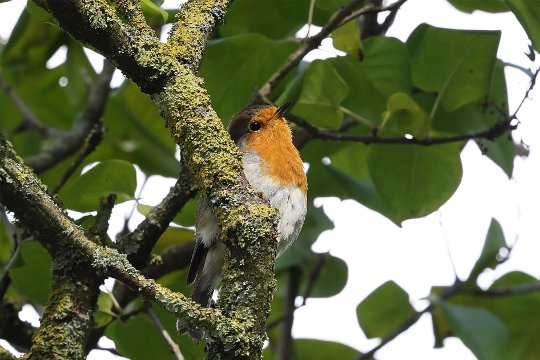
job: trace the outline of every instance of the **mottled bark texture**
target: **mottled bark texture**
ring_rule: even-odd
[[[173,139],[180,147],[185,164],[197,187],[206,193],[221,224],[222,236],[229,250],[224,268],[222,289],[217,309],[201,308],[182,295],[174,293],[143,277],[128,261],[126,255],[89,241],[84,232],[69,219],[55,203],[32,172],[21,163],[5,140],[0,144],[0,200],[28,227],[56,259],[61,249],[69,249],[81,256],[71,260],[83,269],[94,269],[93,276],[113,276],[151,300],[184,319],[189,326],[197,326],[208,331],[208,359],[257,359],[261,357],[263,342],[265,338],[265,324],[275,283],[273,276],[277,215],[276,211],[251,190],[244,178],[238,149],[229,138],[220,120],[210,105],[210,99],[201,79],[196,74],[208,36],[223,18],[230,0],[191,0],[182,8],[168,42],[162,43],[149,28],[140,23],[136,2],[118,1],[116,10],[106,0],[48,0],[38,2],[56,18],[60,26],[75,38],[99,51],[153,99],[160,110]],[[80,358],[78,353],[65,358]],[[85,322],[85,313],[77,315]],[[80,337],[67,335],[71,341]]]

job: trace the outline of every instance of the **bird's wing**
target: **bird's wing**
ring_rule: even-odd
[[[197,241],[195,247],[192,257],[189,270],[187,281],[190,286],[195,280],[201,274],[205,263],[206,256],[208,252],[208,248],[204,244],[202,241]]]

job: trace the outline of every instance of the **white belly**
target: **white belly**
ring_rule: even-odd
[[[300,188],[292,185],[284,187],[269,176],[260,171],[260,158],[251,151],[243,155],[243,163],[245,176],[252,187],[256,192],[260,192],[270,203],[270,205],[278,210],[280,217],[278,225],[278,246],[277,255],[279,256],[297,237],[302,227],[307,209],[306,197]]]

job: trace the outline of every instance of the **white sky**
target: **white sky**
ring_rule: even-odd
[[[531,94],[533,101],[526,102],[519,116],[522,123],[515,135],[515,139],[523,139],[531,148],[529,158],[516,160],[513,179],[509,181],[503,172],[481,153],[476,146],[469,144],[462,153],[464,172],[462,183],[452,198],[437,212],[421,219],[406,221],[401,229],[384,217],[353,201],[324,200],[324,208],[335,224],[335,230],[324,233],[314,246],[315,251],[326,251],[345,260],[349,267],[349,278],[345,290],[333,298],[308,301],[308,305],[297,311],[293,331],[294,337],[327,339],[345,343],[362,351],[367,351],[377,344],[379,340],[367,340],[358,326],[355,311],[357,304],[384,281],[393,280],[409,293],[414,306],[421,310],[427,303],[421,299],[428,295],[432,285],[451,285],[454,277],[446,242],[459,276],[465,279],[479,254],[492,216],[500,221],[508,241],[519,238],[509,261],[495,271],[488,271],[481,276],[480,281],[485,286],[504,273],[514,270],[522,270],[539,278],[538,257],[540,246],[537,236],[540,232],[538,219],[540,198],[540,160],[538,151],[540,127],[536,114],[540,113],[540,101],[534,100],[537,90]],[[527,51],[528,38],[512,14],[491,14],[475,12],[472,16],[457,11],[444,0],[409,0],[401,9],[388,35],[405,40],[417,25],[424,22],[441,27],[472,29],[502,30],[502,38],[498,56],[505,61],[528,67],[539,67],[539,60],[533,66],[523,53]],[[430,316],[424,316],[417,324],[377,353],[378,360],[387,360],[407,358],[440,360],[447,359],[467,360],[476,358],[457,338],[446,339],[443,349],[433,349],[433,336]],[[13,0],[0,5],[0,37],[6,39],[25,4],[25,0]],[[510,111],[515,109],[528,86],[528,78],[514,68],[506,71],[510,97]],[[158,203],[174,180],[152,177],[146,185],[143,203]],[[124,212],[133,205],[127,203],[115,208],[115,213],[120,220]],[[104,359],[110,357],[103,352],[96,352],[89,358]],[[176,7],[179,1],[165,1],[165,7]],[[330,53],[326,50],[317,52],[315,57],[326,57]],[[121,226],[119,222],[113,225],[113,231]]]

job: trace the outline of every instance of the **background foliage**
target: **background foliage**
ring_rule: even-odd
[[[292,114],[327,132],[363,136],[375,143],[380,138],[398,139],[391,144],[365,144],[371,141],[325,141],[323,136],[309,136],[301,143],[303,159],[308,165],[310,207],[302,235],[275,265],[280,286],[275,294],[268,325],[269,345],[265,351],[265,359],[282,359],[283,333],[289,333],[297,295],[305,299],[330,297],[340,292],[347,282],[348,266],[344,261],[329,254],[317,254],[310,248],[321,233],[333,226],[322,210],[311,205],[315,198],[330,196],[354,200],[398,223],[434,212],[452,196],[462,179],[461,151],[469,138],[485,150],[485,154],[511,178],[517,147],[508,133],[514,126],[515,114],[509,112],[504,63],[496,58],[501,32],[446,29],[420,24],[406,42],[384,35],[386,29],[380,28],[377,35],[365,36],[367,17],[362,22],[352,21],[331,33],[334,45],[344,55],[300,64],[268,95],[271,100],[293,102]],[[480,289],[476,280],[483,271],[505,261],[500,250],[508,247],[499,224],[493,220],[482,252],[468,278],[456,281],[453,286],[432,288],[429,306],[420,311],[412,307],[409,295],[392,280],[385,283],[357,305],[358,324],[368,338],[383,338],[383,344],[427,312],[432,314],[436,345],[442,346],[444,338],[455,335],[480,359],[540,359],[538,346],[540,297],[537,278],[515,271],[502,276],[488,289]],[[307,22],[309,9],[313,4],[312,25],[324,26],[347,0],[248,1],[236,0],[206,49],[200,73],[211,96],[213,107],[226,124],[234,113],[251,102],[257,90],[300,45],[295,35]],[[100,145],[82,161],[57,196],[68,209],[91,215],[99,208],[99,198],[115,192],[119,203],[137,198],[135,165],[146,176],[177,177],[179,167],[173,144],[152,101],[128,80],[112,90],[102,120],[107,131]],[[58,132],[69,131],[86,105],[92,85],[98,77],[82,46],[57,27],[30,2],[6,43],[0,45],[0,75],[39,121]],[[11,284],[2,287],[2,302],[19,308],[28,303],[39,311],[48,299],[50,260],[47,253],[6,216],[0,226],[0,261],[3,278],[9,277]],[[119,310],[111,296],[102,292],[95,315],[96,328],[102,327],[121,355],[135,359],[155,358],[166,359],[173,356],[138,297]],[[33,128],[7,91],[1,91],[0,128],[23,158],[31,157],[54,144],[57,138]],[[473,1],[449,0],[460,11],[512,12],[525,29],[535,50],[540,50],[540,6],[535,0]],[[292,359],[361,359],[370,357],[342,344],[311,339],[297,339],[288,350]],[[153,250],[157,254],[187,244],[192,238],[196,200],[188,202]],[[155,308],[155,314],[180,346],[185,359],[201,359],[204,347],[174,333],[174,316]],[[160,1],[141,1],[148,22],[158,29],[172,19],[175,11],[161,11]],[[54,188],[78,155],[74,153],[39,175],[47,185]],[[158,281],[174,290],[188,293],[185,268],[177,268],[161,276]],[[47,62],[60,48],[67,52],[65,62],[52,68]],[[424,147],[423,140],[461,137],[462,139]],[[150,207],[140,203],[135,210],[146,215]],[[307,133],[299,126],[295,127],[296,140]],[[26,350],[15,338],[9,342],[22,351]],[[81,168],[98,163],[82,175]],[[84,227],[89,217],[80,217]],[[485,130],[492,131],[480,136],[474,135]]]

